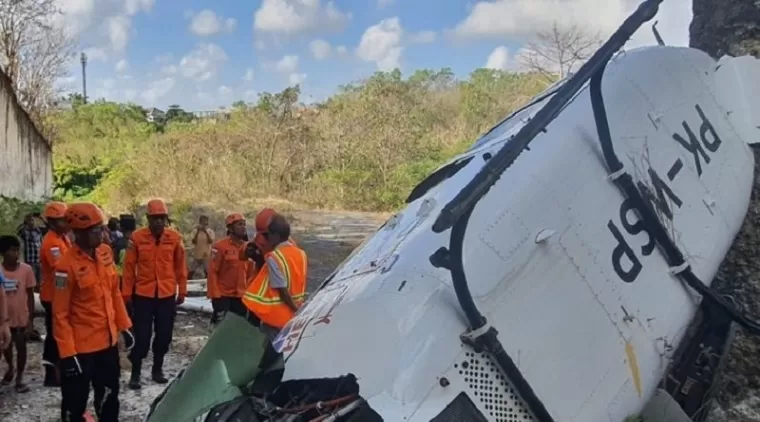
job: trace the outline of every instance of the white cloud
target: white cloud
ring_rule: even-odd
[[[346,56],[348,53],[348,51],[346,47],[342,45],[335,47],[335,50],[339,57],[340,56]]]
[[[433,31],[423,31],[416,33],[409,35],[409,42],[417,44],[425,44],[434,42],[437,38],[437,34]]]
[[[115,52],[120,53],[124,51],[129,41],[131,25],[131,19],[126,16],[117,16],[108,18],[107,22],[108,28],[108,33],[112,48]]]
[[[161,72],[168,75],[173,75],[177,73],[179,69],[176,65],[166,65],[161,67]]]
[[[378,69],[386,71],[399,67],[403,49],[402,40],[404,33],[398,17],[395,17],[383,20],[377,24],[369,27],[362,36],[357,51],[357,55],[362,59],[369,62],[376,62]]]
[[[54,0],[56,5],[63,13],[61,17],[57,19],[55,23],[64,25],[70,34],[80,39],[83,43],[92,45],[99,48],[107,48],[116,54],[124,51],[134,30],[132,28],[132,18],[139,13],[149,13],[153,7],[155,0]]]
[[[192,20],[190,24],[190,29],[193,34],[200,36],[208,36],[217,34],[223,31],[228,32],[233,32],[237,25],[237,21],[232,18],[225,19],[209,9],[206,9],[194,15],[193,16],[191,11]]]
[[[299,64],[299,57],[292,55],[287,55],[275,63],[275,70],[282,73],[291,73],[295,72],[298,68]]]
[[[291,73],[289,76],[289,81],[290,85],[297,85],[303,83],[307,76],[305,73]]]
[[[115,68],[117,72],[123,72],[127,70],[129,66],[129,65],[127,61],[128,60],[122,59],[116,63]]]
[[[162,79],[150,82],[147,88],[141,92],[140,97],[149,104],[153,104],[165,96],[174,88],[176,81],[173,77],[168,77]]]
[[[218,88],[218,92],[220,96],[225,97],[231,97],[233,92],[233,91],[230,87],[222,85]]]
[[[116,85],[116,81],[111,78],[104,78],[102,79],[98,79],[94,81],[94,91],[91,95],[87,95],[92,99],[96,99],[103,98],[113,100],[116,94],[114,89]]]
[[[351,14],[339,10],[331,0],[322,5],[322,0],[263,0],[260,7],[254,14],[254,31],[284,34],[296,34],[329,32],[342,30],[351,18]]]
[[[125,89],[123,93],[124,97],[127,101],[132,101],[136,98],[137,94],[137,91],[133,89]]]
[[[252,68],[247,68],[245,73],[242,79],[247,82],[249,82],[253,81],[255,75],[254,73],[254,69]]]
[[[485,67],[490,69],[505,70],[508,68],[509,62],[509,53],[507,48],[503,46],[500,46],[495,48],[489,56],[486,63]]]
[[[328,57],[331,53],[332,48],[330,44],[324,40],[318,39],[310,42],[310,50],[313,56],[318,60],[322,60]]]
[[[181,59],[179,65],[180,71],[185,77],[199,81],[207,80],[215,76],[220,66],[229,59],[223,49],[217,45],[212,43],[201,43],[192,51]]]
[[[306,79],[307,75],[299,71],[299,67],[300,61],[298,56],[294,55],[287,55],[276,62],[265,63],[262,65],[266,68],[272,69],[279,73],[286,75],[290,85],[300,84]]]
[[[468,16],[455,27],[454,34],[461,38],[486,38],[527,37],[536,32],[550,28],[554,22],[567,25],[578,25],[592,32],[599,32],[605,38],[620,26],[627,16],[640,5],[640,0],[609,0],[602,2],[595,0],[496,0],[494,1],[479,1],[473,5]],[[655,42],[650,25],[656,20],[660,21],[658,28],[669,45],[688,45],[688,27],[692,17],[691,2],[687,0],[672,0],[662,3],[657,17],[640,28],[632,38],[631,45],[651,44]]]
[[[395,3],[395,0],[377,0],[377,7],[380,9],[384,8]]]
[[[88,61],[96,61],[107,62],[109,57],[107,52],[101,48],[88,48],[83,51],[86,56]]]

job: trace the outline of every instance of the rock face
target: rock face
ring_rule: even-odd
[[[693,18],[690,28],[690,46],[704,51],[717,59],[726,54],[736,56],[750,54],[760,58],[760,0],[693,0]]]
[[[749,208],[744,223],[716,276],[713,285],[720,293],[732,296],[739,305],[741,310],[757,321],[760,316],[760,202],[760,148],[753,147],[755,162],[754,185]],[[760,422],[760,355],[760,336],[750,335],[739,329],[727,361],[721,384],[718,390],[716,405],[713,409],[709,422]]]
[[[750,54],[760,58],[760,0],[693,0],[693,20],[690,27],[690,46],[704,51],[716,58],[726,55],[738,56]],[[755,163],[755,182],[749,209],[743,226],[719,271],[713,286],[722,293],[733,296],[745,312],[755,319],[760,319],[760,149],[754,147]],[[718,391],[717,404],[713,409],[709,422],[760,422],[760,336],[751,336],[739,330],[728,360],[723,380]]]

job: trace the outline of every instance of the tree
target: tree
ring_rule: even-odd
[[[191,122],[194,118],[193,114],[182,109],[179,105],[174,104],[169,106],[164,118],[164,122],[168,123],[173,121],[186,123]]]
[[[581,66],[599,47],[603,43],[600,33],[591,33],[576,25],[562,26],[555,21],[550,29],[538,32],[528,41],[518,60],[530,71],[537,72],[551,81],[563,78]]]
[[[66,75],[69,64],[73,57],[74,41],[62,26],[54,23],[62,14],[55,4],[55,0],[0,0],[0,64],[10,79],[22,105],[39,126],[42,122],[40,117],[46,109],[54,104],[60,93],[55,84],[57,80]]]

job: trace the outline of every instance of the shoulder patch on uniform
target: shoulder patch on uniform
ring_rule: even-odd
[[[61,254],[60,248],[58,247],[51,247],[50,251],[54,258],[59,258]]]
[[[67,284],[68,278],[68,274],[65,272],[55,272],[55,285],[57,289],[65,289]]]
[[[218,251],[218,249],[213,247],[212,247],[210,251],[211,255],[212,258],[216,258]]]

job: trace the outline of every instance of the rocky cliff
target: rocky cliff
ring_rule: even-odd
[[[760,57],[760,1],[756,0],[693,0],[693,18],[690,28],[690,46],[704,51],[717,59],[726,54],[736,56],[750,54]]]
[[[716,58],[726,55],[737,56],[751,54],[760,58],[760,0],[693,0],[693,20],[690,27],[690,46],[704,51]],[[754,148],[755,162],[755,183],[748,212],[743,226],[719,271],[714,285],[720,292],[733,296],[743,309],[755,319],[760,319],[760,148]],[[760,422],[760,336],[749,336],[740,329],[728,360],[724,378],[718,394],[717,401],[710,418],[710,422]]]

